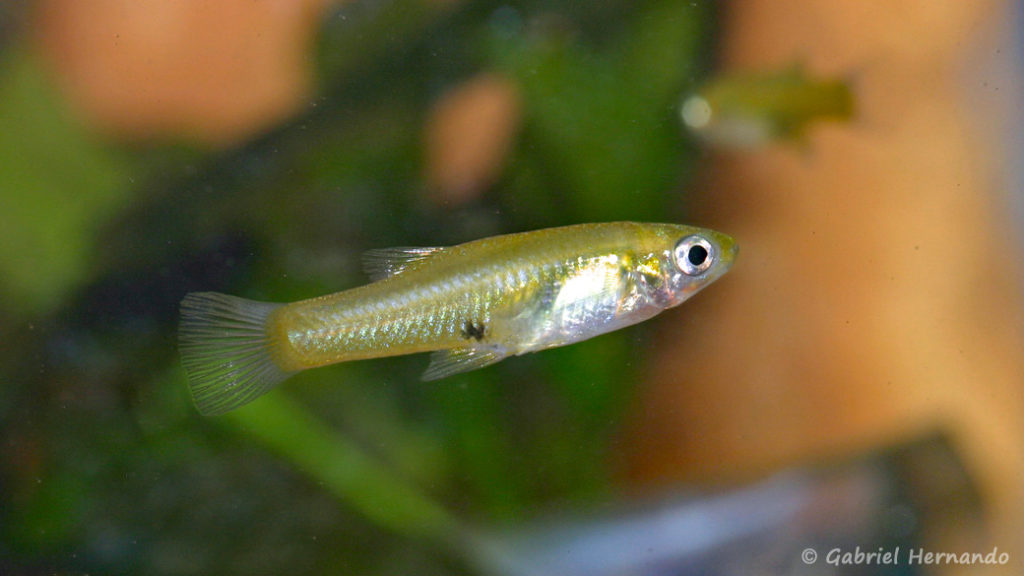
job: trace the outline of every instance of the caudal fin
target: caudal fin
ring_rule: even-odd
[[[241,406],[257,398],[291,375],[277,366],[271,354],[272,343],[266,332],[266,319],[280,304],[259,302],[213,292],[189,293],[180,304],[181,316],[179,328],[179,349],[184,367],[187,373],[192,397],[200,413],[207,415],[221,414]]]

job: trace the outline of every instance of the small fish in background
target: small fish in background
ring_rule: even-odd
[[[849,80],[815,77],[807,74],[801,66],[795,65],[780,71],[725,74],[714,78],[684,99],[681,108],[682,122],[693,134],[712,145],[730,148],[752,148],[778,141],[791,141],[802,142],[808,129],[813,123],[826,120],[849,121],[855,113],[855,100]]]
[[[296,372],[339,362],[423,352],[434,352],[423,379],[431,380],[487,366],[507,357],[569,344],[637,323],[677,305],[720,277],[731,267],[738,249],[732,238],[715,231],[683,225],[621,222],[576,225],[486,238],[450,247],[372,249],[365,257],[366,269],[375,282],[358,288],[289,304],[263,303],[212,292],[190,293],[182,302],[178,344],[197,410],[206,415],[223,413],[250,402]]]

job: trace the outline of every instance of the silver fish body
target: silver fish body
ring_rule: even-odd
[[[220,413],[250,401],[296,371],[344,361],[429,351],[435,352],[423,379],[430,380],[486,366],[506,357],[573,343],[648,319],[663,310],[675,306],[727,272],[738,250],[730,237],[714,231],[681,225],[620,222],[578,225],[493,237],[444,248],[397,248],[367,252],[366,268],[377,281],[348,291],[284,305],[259,303],[215,293],[192,293],[183,301],[180,346],[196,404],[203,414]]]

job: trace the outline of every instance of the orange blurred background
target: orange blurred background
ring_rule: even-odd
[[[747,153],[715,153],[705,173],[697,221],[734,233],[742,248],[740,261],[728,279],[695,301],[678,322],[664,323],[660,341],[675,343],[662,349],[626,437],[628,478],[639,484],[734,482],[793,465],[852,456],[937,431],[948,432],[981,489],[997,526],[993,541],[1019,561],[1024,473],[1024,371],[1019,247],[1009,225],[1013,174],[1007,169],[1006,134],[988,129],[1016,119],[1013,75],[983,78],[975,71],[1012,70],[1014,14],[1009,3],[852,2],[743,0],[730,3],[725,15],[721,65],[727,70],[776,69],[796,61],[825,76],[853,74],[859,116],[852,126],[823,126],[813,130],[807,147],[780,146]]]
[[[40,43],[62,86],[83,117],[102,132],[130,139],[186,138],[222,147],[265,130],[301,109],[312,91],[312,73],[309,56],[320,19],[330,0],[225,0],[211,3],[201,0],[98,0],[80,3],[73,0],[40,0],[36,8],[36,22]]]

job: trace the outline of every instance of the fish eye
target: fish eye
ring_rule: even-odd
[[[691,235],[680,240],[674,248],[673,255],[677,268],[688,275],[695,276],[705,272],[712,264],[715,258],[713,245],[704,237],[697,235]]]

